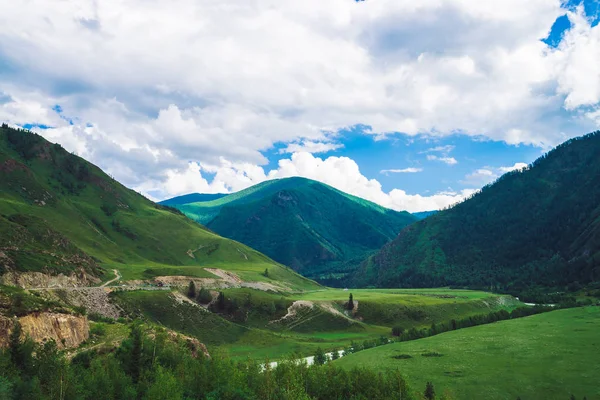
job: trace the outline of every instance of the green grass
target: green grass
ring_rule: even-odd
[[[142,315],[151,321],[198,338],[209,346],[209,350],[221,350],[236,359],[282,359],[295,352],[303,356],[312,355],[318,347],[327,350],[347,348],[352,342],[364,342],[378,339],[382,336],[391,337],[391,327],[398,324],[406,327],[428,327],[433,322],[447,322],[451,317],[462,318],[510,307],[496,301],[500,296],[482,292],[452,291],[447,289],[409,290],[353,290],[354,299],[359,302],[358,313],[352,321],[344,317],[327,312],[322,306],[333,307],[343,312],[343,302],[347,300],[349,292],[334,289],[304,293],[273,293],[244,288],[223,290],[227,299],[235,299],[247,316],[245,321],[234,320],[230,317],[205,312],[190,304],[176,302],[170,292],[154,291],[119,292],[114,295],[121,305],[132,314]],[[307,300],[316,304],[313,309],[301,309],[295,318],[281,323],[270,323],[286,314],[289,306],[296,300]],[[379,313],[363,314],[361,306],[369,310],[376,306],[384,310]],[[268,305],[278,304],[275,310]],[[397,310],[409,311],[406,315]],[[512,306],[521,304],[515,301]],[[415,319],[412,310],[419,318]]]
[[[413,387],[424,388],[427,381],[433,381],[437,394],[449,390],[458,399],[515,399],[519,396],[523,399],[568,399],[572,393],[579,399],[586,395],[588,400],[600,399],[600,333],[600,307],[588,307],[555,311],[534,316],[454,331],[415,341],[397,343],[359,352],[337,361],[339,365],[349,368],[360,366],[381,370],[388,369],[399,369],[406,376]],[[402,359],[395,358],[404,354],[413,357]],[[434,357],[422,354],[440,353]]]

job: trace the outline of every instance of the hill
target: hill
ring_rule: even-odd
[[[600,384],[596,378],[600,372],[600,364],[596,361],[600,354],[597,331],[600,327],[600,307],[587,307],[561,310],[454,331],[423,339],[387,345],[361,351],[343,358],[332,363],[348,369],[359,365],[381,372],[388,370],[401,370],[411,387],[424,388],[427,381],[433,381],[438,396],[448,391],[454,399],[569,399],[572,394],[578,399],[600,399]]]
[[[518,292],[535,286],[576,289],[582,284],[600,280],[600,157],[600,131],[566,142],[537,160],[526,169],[508,173],[467,200],[449,209],[442,211],[404,229],[397,238],[364,262],[354,279],[357,285],[376,285],[386,287],[425,287],[451,285],[491,288]]]
[[[401,229],[417,219],[408,213],[392,211],[365,200],[342,192],[322,183],[303,178],[288,178],[277,180],[267,181],[239,192],[210,201],[173,205],[185,214],[223,236],[239,241],[260,251],[277,261],[290,267],[306,276],[323,280],[330,284],[335,284],[336,280],[355,268],[367,256],[395,237]]]
[[[182,205],[197,202],[202,202],[214,200],[218,199],[227,195],[228,194],[208,194],[192,193],[194,194],[189,194],[175,197],[161,202],[159,203],[166,206]]]
[[[15,272],[42,272],[50,275],[75,273],[79,280],[97,281],[97,278],[106,279],[113,274],[105,274],[108,268],[118,268],[126,279],[141,279],[164,275],[182,275],[216,278],[203,267],[234,269],[243,280],[281,282],[290,287],[317,287],[314,283],[303,278],[260,253],[239,243],[219,236],[187,218],[177,210],[154,203],[132,190],[125,187],[85,160],[64,150],[60,145],[50,143],[37,134],[3,125],[0,129],[0,273]],[[261,274],[268,268],[270,272],[268,279]]]
[[[416,217],[419,220],[425,219],[426,218],[437,213],[439,211],[435,210],[437,211],[430,211],[416,212],[411,214]]]

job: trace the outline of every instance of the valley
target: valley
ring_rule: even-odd
[[[19,365],[23,372],[9,378],[16,382],[51,355],[84,377],[104,363],[127,382],[122,388],[149,391],[139,383],[141,370],[155,374],[146,384],[160,383],[163,368],[183,376],[176,358],[198,374],[211,374],[216,367],[263,382],[252,390],[263,391],[272,372],[281,378],[292,371],[307,380],[328,373],[338,376],[364,376],[381,387],[389,387],[406,397],[418,399],[429,381],[447,398],[468,399],[485,392],[485,398],[564,398],[572,394],[600,399],[593,377],[598,350],[596,336],[600,288],[596,280],[597,212],[593,197],[577,203],[578,219],[572,219],[560,246],[542,234],[540,251],[529,253],[515,239],[520,228],[510,218],[497,225],[486,216],[501,214],[504,206],[493,192],[512,194],[524,179],[555,179],[552,187],[564,193],[571,176],[550,173],[562,151],[589,161],[589,148],[580,143],[597,145],[598,135],[591,135],[558,149],[524,172],[512,173],[452,209],[414,215],[389,210],[306,178],[271,180],[237,193],[213,195],[191,194],[157,204],[121,185],[97,167],[30,132],[3,126],[0,130],[0,340],[0,365]],[[334,395],[304,382],[298,390],[320,393],[316,398],[349,398],[348,394]],[[547,212],[566,213],[567,205],[555,210],[559,198],[547,195]],[[235,383],[203,382],[204,390],[218,391]],[[463,232],[462,218],[488,227]],[[369,397],[386,399],[389,394],[369,385]],[[538,219],[535,230],[557,229],[554,223]],[[14,354],[15,348],[37,363],[30,366]],[[147,348],[158,348],[160,368],[155,367],[156,355]],[[327,360],[327,354],[344,355],[340,360]],[[327,389],[346,391],[339,382]],[[139,360],[139,366],[128,364],[127,357]],[[491,237],[501,251],[485,242]],[[244,390],[248,383],[239,382],[236,390]],[[238,399],[234,394],[212,397]],[[146,341],[146,349],[131,351]],[[497,237],[509,230],[503,243]],[[533,303],[553,304],[543,308]]]

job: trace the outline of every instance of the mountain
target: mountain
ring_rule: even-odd
[[[416,212],[411,214],[416,217],[419,220],[425,219],[426,218],[437,213],[439,211],[435,210],[434,211],[430,211]]]
[[[260,253],[241,244],[219,236],[186,217],[176,209],[156,204],[132,190],[125,187],[85,160],[64,150],[60,145],[50,143],[37,134],[3,125],[0,129],[0,273],[33,271],[51,274],[70,274],[74,272],[92,277],[102,277],[109,269],[118,268],[125,279],[140,279],[161,275],[188,275],[204,277],[215,277],[203,269],[209,267],[240,270],[243,279],[267,280],[262,274],[268,267],[270,279],[285,281],[291,286],[315,285]]]
[[[355,284],[389,287],[425,287],[449,285],[461,285],[509,290],[524,290],[533,286],[550,287],[575,286],[600,280],[600,131],[566,142],[537,160],[526,169],[508,173],[467,200],[447,210],[442,211],[406,228],[392,241],[362,264],[360,271],[354,277]]]
[[[264,182],[239,192],[211,201],[174,205],[183,213],[221,235],[239,241],[260,251],[277,261],[291,267],[305,276],[323,279],[330,278],[328,284],[335,284],[335,280],[352,270],[368,255],[395,237],[401,229],[415,221],[415,217],[408,213],[389,210],[366,200],[344,193],[327,185],[308,179],[295,177]]]
[[[208,194],[192,193],[194,194],[189,194],[175,197],[161,202],[159,203],[166,206],[182,205],[197,202],[201,202],[210,201],[218,199],[227,195],[228,194]]]

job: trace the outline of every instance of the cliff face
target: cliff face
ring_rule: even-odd
[[[19,318],[23,331],[23,338],[28,336],[36,342],[41,343],[53,339],[56,343],[59,349],[71,348],[78,347],[81,343],[89,338],[89,325],[87,317],[47,312],[30,314]],[[5,317],[0,317],[0,347],[7,347],[10,333],[14,324],[13,320]]]
[[[7,285],[18,286],[24,288],[59,288],[89,286],[99,283],[99,279],[88,274],[83,270],[79,270],[67,276],[63,274],[51,275],[38,272],[15,272],[11,271],[0,276],[0,283]]]

